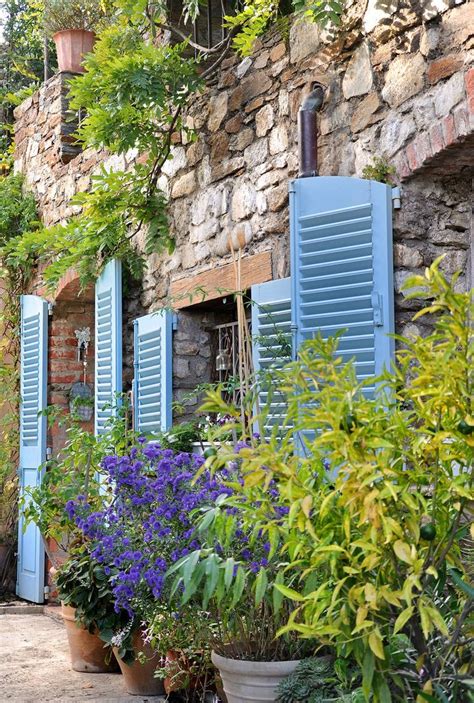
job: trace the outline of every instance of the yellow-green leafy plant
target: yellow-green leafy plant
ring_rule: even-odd
[[[298,360],[282,369],[278,386],[288,407],[284,428],[238,452],[243,484],[239,501],[254,506],[248,517],[255,539],[267,539],[292,582],[271,585],[295,605],[288,622],[279,634],[294,631],[336,648],[339,656],[356,661],[362,673],[366,701],[467,701],[472,694],[472,621],[474,594],[472,583],[472,516],[474,437],[474,372],[473,293],[458,293],[442,274],[437,260],[423,275],[408,280],[409,296],[427,301],[426,307],[415,315],[432,321],[432,332],[425,337],[397,338],[398,349],[393,368],[378,379],[357,380],[353,362],[346,363],[338,353],[338,339],[312,339],[301,348]],[[288,509],[286,517],[270,518],[274,481]],[[232,448],[224,445],[209,462],[216,467],[235,459]],[[215,393],[205,408],[239,417],[238,410],[221,403]],[[255,420],[264,426],[265,407]],[[306,585],[313,580],[318,585],[308,593]],[[260,509],[255,509],[257,491]]]

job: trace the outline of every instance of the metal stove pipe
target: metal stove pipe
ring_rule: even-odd
[[[319,175],[317,170],[318,164],[317,123],[317,113],[323,104],[325,87],[319,83],[314,83],[311,92],[305,99],[299,110],[298,115],[299,149],[299,177],[303,178]]]

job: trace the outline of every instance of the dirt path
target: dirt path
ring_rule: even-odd
[[[124,692],[122,677],[118,674],[98,674],[94,675],[77,673],[72,670],[68,656],[68,648],[66,635],[63,625],[44,615],[0,614],[0,702],[11,701],[22,703],[42,703],[50,701],[99,701],[103,703],[160,703],[162,698],[145,698],[130,696]]]

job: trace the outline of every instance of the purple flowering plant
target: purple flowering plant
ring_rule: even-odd
[[[209,611],[218,626],[211,644],[214,650],[230,658],[264,661],[275,661],[300,657],[314,651],[314,642],[303,640],[293,633],[277,636],[278,630],[287,623],[291,607],[276,586],[291,579],[291,574],[286,574],[288,563],[281,556],[280,529],[288,514],[288,501],[281,495],[278,485],[262,467],[263,479],[252,487],[244,486],[242,464],[246,454],[262,441],[257,433],[230,445],[220,445],[216,454],[208,458],[203,468],[213,467],[213,476],[218,476],[231,491],[220,495],[214,504],[200,507],[194,517],[198,530],[200,548],[185,555],[169,570],[168,575],[173,577],[173,591],[182,593],[182,603],[197,602],[204,611]],[[274,522],[276,528],[271,532],[261,530],[262,516]]]
[[[100,510],[95,510],[82,495],[68,502],[66,510],[90,545],[92,558],[102,565],[111,582],[116,611],[125,611],[131,620],[143,619],[149,608],[169,598],[165,575],[170,566],[187,554],[201,547],[200,537],[192,518],[193,511],[201,506],[214,503],[218,497],[231,491],[207,471],[202,472],[197,481],[193,483],[193,478],[204,462],[202,457],[182,452],[177,453],[140,438],[138,444],[122,455],[109,455],[103,459],[101,467],[108,488],[109,502]]]

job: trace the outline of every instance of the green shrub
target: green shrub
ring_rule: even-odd
[[[282,566],[283,584],[262,572],[260,589],[276,590],[295,605],[281,635],[291,631],[336,648],[339,657],[354,660],[362,671],[364,697],[379,701],[415,699],[421,701],[467,700],[472,683],[472,640],[467,629],[474,602],[465,547],[472,515],[474,447],[474,372],[473,293],[457,293],[441,274],[437,262],[422,276],[413,277],[407,284],[413,289],[409,296],[427,300],[427,307],[415,316],[430,315],[435,327],[425,338],[397,338],[399,348],[394,369],[375,380],[379,388],[375,399],[369,391],[375,379],[358,382],[353,362],[345,363],[337,351],[338,340],[311,339],[300,351],[299,359],[281,371],[278,390],[285,395],[288,411],[284,426],[263,442],[256,442],[236,454],[224,444],[215,458],[207,461],[216,468],[239,459],[244,485],[238,501],[256,542],[267,538]],[[237,426],[240,414],[212,394],[204,410],[232,414]],[[288,512],[285,518],[273,516],[272,482],[276,482]],[[231,513],[226,523],[229,542],[236,526]]]

